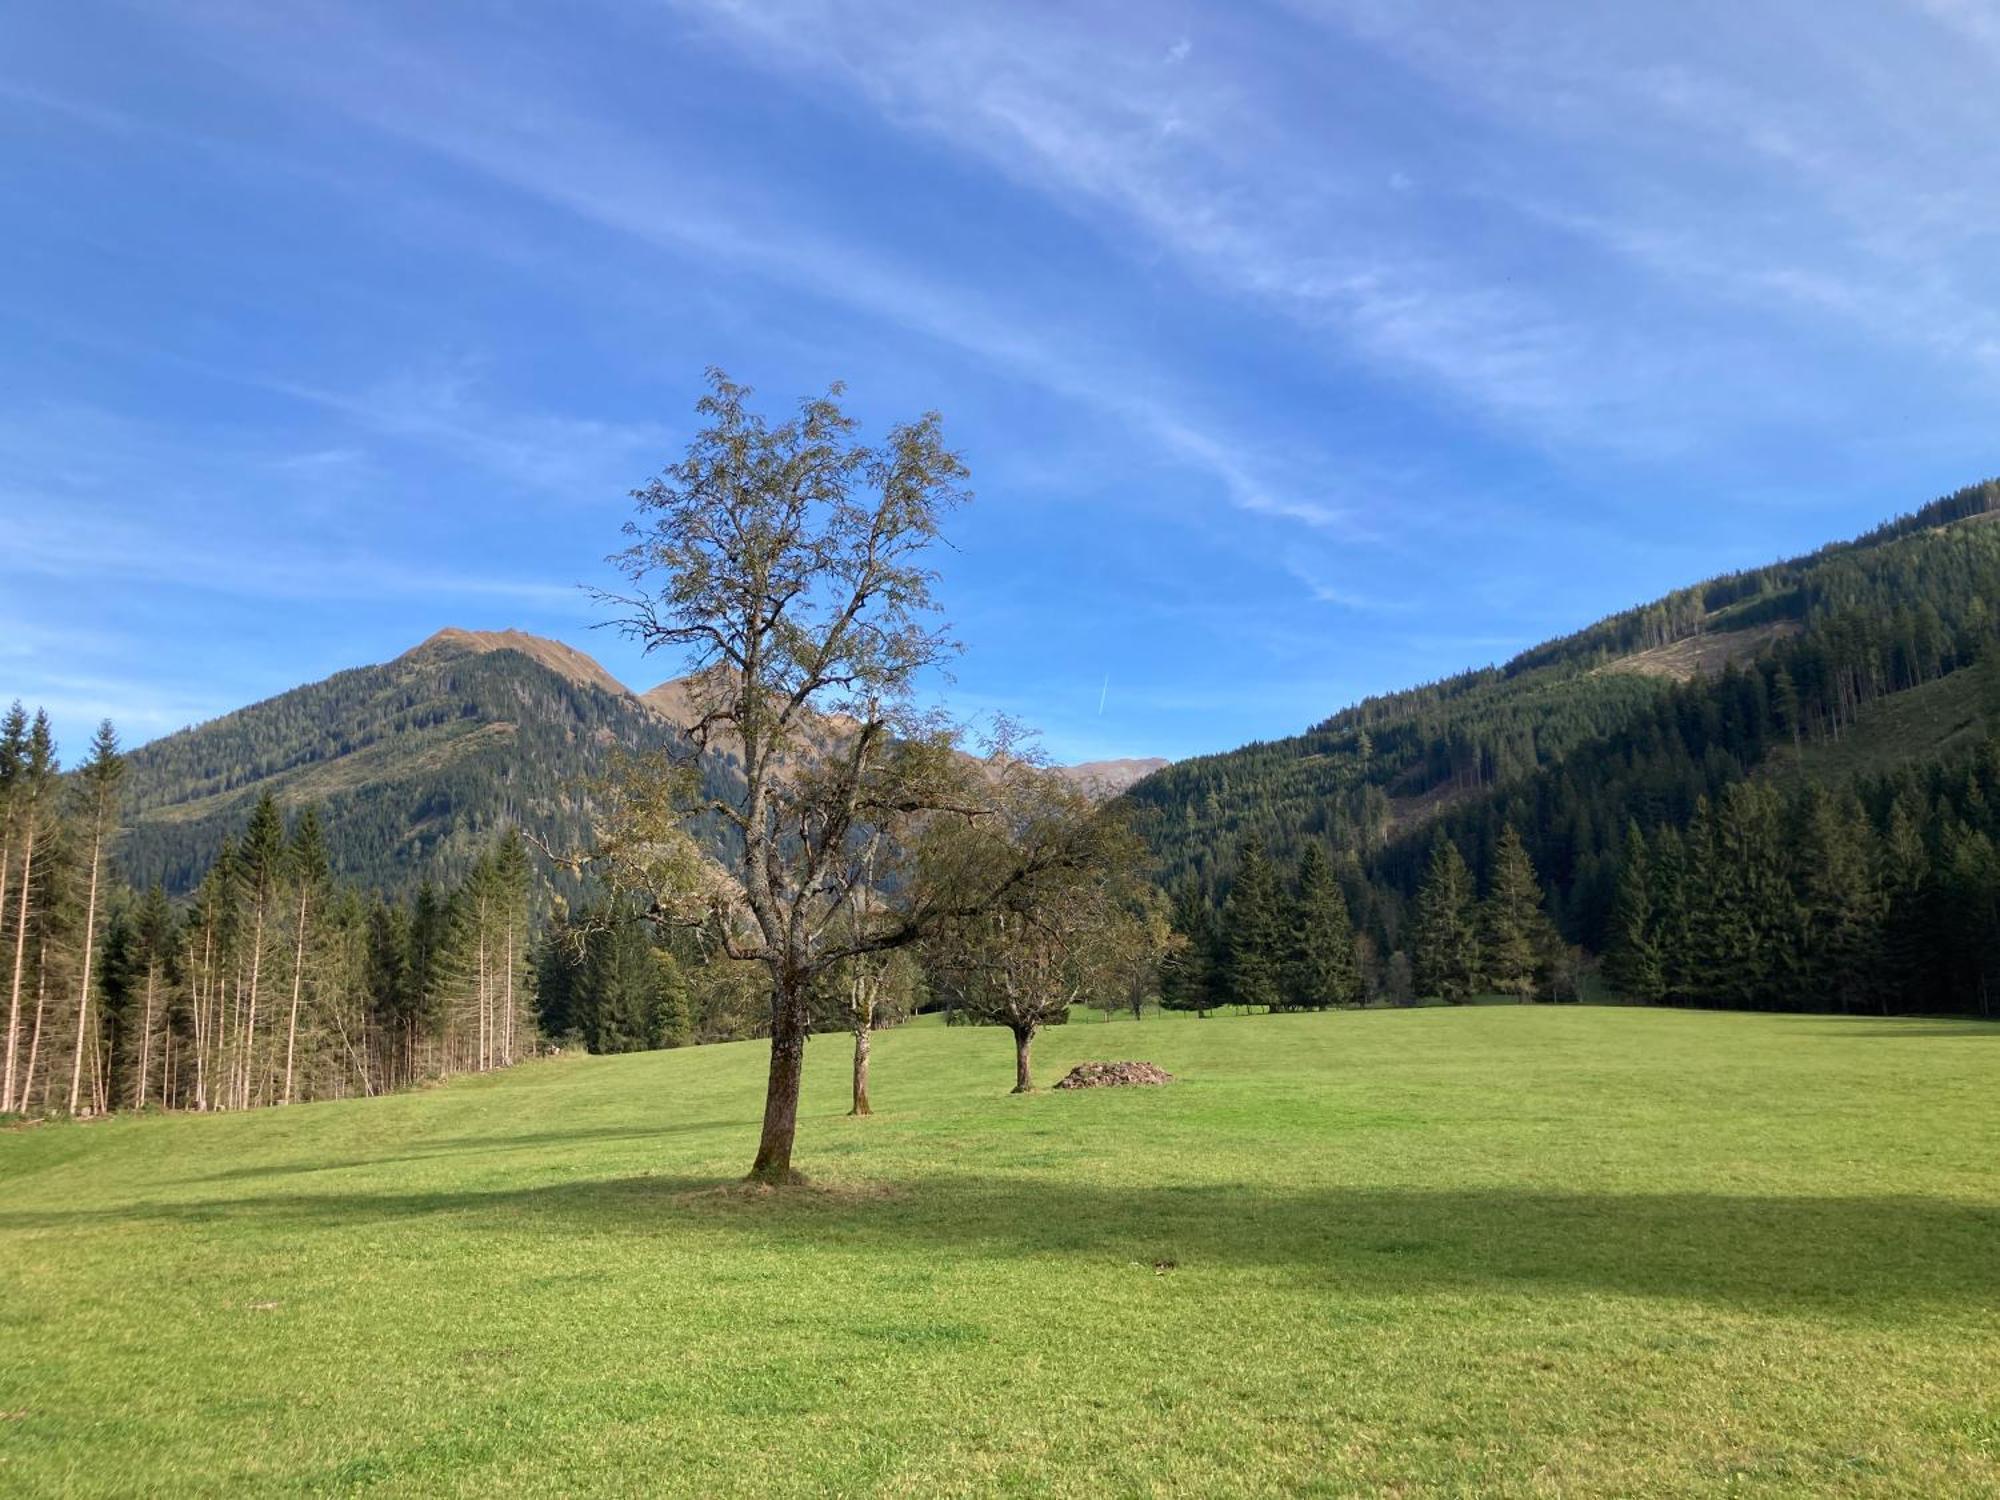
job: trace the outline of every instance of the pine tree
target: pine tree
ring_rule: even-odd
[[[1869,1006],[1877,993],[1882,962],[1881,925],[1885,903],[1876,881],[1871,832],[1859,803],[1850,797],[1837,801],[1815,784],[1806,791],[1796,846],[1795,886],[1799,894],[1801,933],[1799,969],[1810,999],[1833,1000],[1844,1013]]]
[[[1279,889],[1261,840],[1253,837],[1245,843],[1235,882],[1225,903],[1223,926],[1228,961],[1227,972],[1228,998],[1240,1005],[1261,1005],[1269,1009],[1282,1005],[1282,968],[1284,944]]]
[[[1360,980],[1353,933],[1345,897],[1319,842],[1308,842],[1299,862],[1299,890],[1292,914],[1289,948],[1284,971],[1285,1005],[1317,1009],[1355,1004],[1360,1000]]]
[[[1539,882],[1517,830],[1511,824],[1504,827],[1496,847],[1489,893],[1483,908],[1481,959],[1485,982],[1498,993],[1513,995],[1524,1001],[1532,998],[1536,990],[1537,943],[1544,920]]]
[[[1163,962],[1160,981],[1161,1005],[1165,1010],[1194,1011],[1202,1018],[1215,1003],[1215,990],[1219,973],[1218,934],[1213,907],[1197,886],[1185,885],[1176,901],[1173,928],[1183,941]]]
[[[1635,821],[1629,825],[1613,903],[1605,959],[1606,976],[1628,998],[1649,1004],[1660,1000],[1665,992],[1654,899],[1652,863],[1645,837]]]
[[[144,1108],[148,1100],[155,1055],[155,1037],[166,1028],[164,988],[172,961],[174,934],[172,912],[163,889],[157,882],[147,889],[136,919],[137,951],[142,991],[138,1049],[134,1087],[134,1107]],[[161,1103],[170,1103],[162,1059]]]
[[[1456,844],[1440,834],[1434,843],[1426,877],[1418,895],[1413,942],[1413,976],[1418,994],[1461,1004],[1475,993],[1480,979],[1480,960],[1471,878]]]

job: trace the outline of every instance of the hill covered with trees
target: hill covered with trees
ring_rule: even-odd
[[[1422,975],[1420,900],[1441,839],[1461,854],[1476,889],[1493,887],[1505,835],[1513,829],[1537,876],[1548,921],[1564,945],[1594,953],[1618,947],[1613,915],[1634,827],[1648,849],[1665,833],[1716,851],[1709,912],[1681,952],[1659,995],[1814,1008],[1861,1001],[1824,992],[1813,906],[1830,898],[1799,851],[1841,844],[1866,880],[1854,892],[1871,952],[1907,939],[1907,923],[1889,921],[1888,843],[1916,838],[1903,918],[1953,935],[1950,975],[1868,983],[1866,1004],[1923,1009],[1979,1009],[2000,965],[1954,919],[1992,897],[1989,790],[2000,755],[1989,741],[1999,697],[2000,483],[1986,482],[1813,555],[1707,581],[1486,669],[1354,705],[1299,736],[1180,763],[1141,781],[1126,797],[1195,947],[1229,970],[1229,904],[1248,850],[1284,871],[1315,847],[1335,863],[1378,994],[1396,989],[1395,956]],[[1763,913],[1754,919],[1715,904],[1743,867],[1746,818],[1759,831]],[[1714,930],[1748,921],[1765,934],[1753,973],[1721,975],[1727,943]]]

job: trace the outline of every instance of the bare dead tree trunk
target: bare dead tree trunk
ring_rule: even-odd
[[[12,1110],[18,1104],[24,1108],[28,1091],[27,1079],[23,1077],[17,1097],[15,1059],[19,1044],[22,987],[30,908],[31,879],[35,844],[34,817],[30,811],[24,841],[24,860],[16,926],[14,959],[10,997],[4,1087],[0,1087],[0,1110]]]
[[[288,1105],[293,1099],[295,1043],[302,990],[304,952],[307,940],[310,884],[302,878],[289,1015],[285,1069],[281,1104]]]
[[[83,942],[77,1021],[77,1034],[68,1107],[72,1116],[78,1111],[85,1043],[88,1034],[90,991],[94,954],[94,926],[101,860],[102,832],[101,820],[93,836],[88,890],[86,925]]]
[[[155,994],[158,969],[157,963],[148,961],[145,1000],[135,1104],[138,1109],[144,1109],[149,1084],[151,1043],[152,1039]],[[163,1094],[165,1086],[163,1073]]]
[[[248,1005],[244,1030],[244,1054],[241,1067],[240,1107],[248,1109],[251,1104],[251,1083],[254,1066],[254,1039],[258,1005],[264,919],[264,903],[260,902],[253,930]]]

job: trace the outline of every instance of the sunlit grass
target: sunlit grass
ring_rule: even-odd
[[[1953,1494],[2000,1489],[2000,1029],[1945,1023],[1502,1006],[1455,1010],[1074,1023],[1037,1044],[1043,1082],[1082,1057],[1145,1057],[1180,1075],[1172,1088],[1015,1096],[1006,1034],[924,1025],[878,1040],[874,1119],[846,1120],[844,1039],[814,1042],[800,1159],[814,1186],[773,1196],[735,1186],[752,1151],[763,1060],[756,1044],[608,1059],[567,1058],[416,1095],[218,1118],[153,1118],[0,1133],[0,1493],[823,1493]]]

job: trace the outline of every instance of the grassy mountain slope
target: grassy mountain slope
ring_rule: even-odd
[[[548,1062],[420,1093],[239,1115],[129,1118],[0,1134],[1,1492],[68,1495],[240,1493],[828,1495],[1976,1495],[2000,1489],[1992,1372],[2000,1366],[1998,1035],[1954,1023],[1511,1006],[1065,1026],[1037,1044],[1046,1078],[1087,1057],[1145,1056],[1178,1075],[1169,1088],[1009,1096],[1011,1043],[1000,1030],[910,1026],[877,1039],[878,1116],[847,1120],[843,1048],[809,1052],[800,1153],[815,1186],[775,1195],[740,1188],[763,1090],[761,1043]]]
[[[1807,738],[1833,746],[1862,735],[1848,761],[1876,765],[1933,754],[1943,740],[1886,705],[1963,667],[2000,626],[2000,482],[1989,482],[1946,498],[1856,539],[1764,568],[1718,577],[1521,654],[1510,662],[1357,704],[1298,736],[1180,762],[1141,781],[1127,795],[1166,880],[1226,887],[1241,843],[1254,834],[1287,859],[1312,838],[1363,861],[1422,843],[1436,820],[1492,802],[1510,789],[1559,821],[1564,800],[1577,801],[1575,778],[1604,779],[1606,747],[1669,710],[1678,688],[1757,663],[1787,660],[1813,715]],[[1729,747],[1756,760],[1767,747]],[[1864,710],[1876,728],[1855,723]]]

